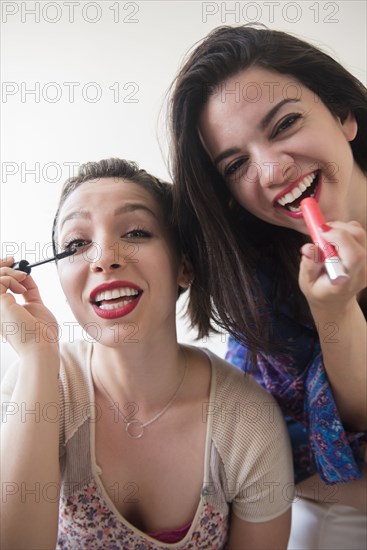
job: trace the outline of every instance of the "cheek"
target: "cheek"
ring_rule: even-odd
[[[61,286],[67,299],[70,304],[73,300],[73,297],[80,295],[80,283],[82,275],[81,272],[81,267],[76,263],[70,263],[68,264],[60,265],[58,269],[58,273]],[[63,260],[67,262],[67,259]]]
[[[74,301],[73,298],[74,295],[73,292],[73,287],[71,283],[71,277],[66,275],[64,271],[61,275],[60,271],[59,273],[59,277],[61,286],[67,301],[71,307]]]
[[[237,183],[232,184],[229,188],[232,195],[238,204],[239,204],[247,210],[254,213],[258,210],[258,206],[260,199],[257,195],[256,188],[253,182],[247,181],[246,182],[242,181]]]

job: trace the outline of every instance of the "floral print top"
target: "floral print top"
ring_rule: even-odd
[[[246,348],[230,336],[226,355],[226,359],[240,369],[253,375],[258,382],[276,399],[282,410],[287,424],[292,446],[296,484],[317,472],[327,484],[347,482],[362,477],[363,458],[360,449],[360,444],[367,441],[367,433],[347,433],[340,418],[325,371],[318,334],[315,326],[308,323],[302,323],[295,319],[288,304],[283,304],[277,315],[271,305],[268,309],[272,325],[274,341],[283,342],[292,347],[292,351],[276,356],[258,353],[256,367],[250,369],[249,353]],[[336,324],[330,323],[329,332],[326,337],[331,342],[338,337]],[[266,292],[270,293],[270,282],[263,273],[258,275]]]
[[[94,442],[94,389],[90,370],[91,344],[86,342],[71,345],[67,343],[63,345],[60,375],[60,402],[62,407],[60,437],[60,464],[62,477],[57,550],[94,549],[154,550],[225,549],[228,541],[231,514],[249,522],[260,522],[270,520],[282,514],[291,506],[294,495],[293,473],[291,452],[285,424],[276,402],[250,377],[246,377],[239,370],[210,352],[206,351],[211,363],[211,387],[208,402],[203,404],[203,421],[207,422],[203,484],[196,511],[190,525],[182,530],[182,539],[171,542],[163,541],[139,530],[119,513],[101,481],[101,470],[96,461]],[[173,526],[173,531],[181,526]]]

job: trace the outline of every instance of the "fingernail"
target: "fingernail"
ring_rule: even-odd
[[[331,230],[332,228],[332,227],[325,223],[324,223],[320,225],[320,230],[321,228],[322,232],[327,232]]]

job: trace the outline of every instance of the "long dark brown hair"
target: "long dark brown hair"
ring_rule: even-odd
[[[179,72],[171,88],[169,119],[171,142],[170,164],[174,186],[175,214],[180,225],[182,238],[189,248],[195,272],[188,309],[193,325],[198,327],[200,338],[217,326],[230,333],[253,351],[275,351],[283,347],[284,343],[274,341],[271,336],[271,324],[268,317],[269,296],[265,298],[257,271],[259,260],[272,279],[270,305],[290,303],[296,316],[311,320],[307,303],[298,287],[298,277],[300,257],[299,248],[308,239],[298,232],[269,224],[255,217],[234,202],[221,176],[214,168],[201,142],[198,132],[199,117],[204,105],[218,86],[242,70],[254,66],[292,76],[318,96],[334,116],[343,121],[351,111],[358,122],[358,133],[351,145],[354,157],[362,170],[367,171],[367,93],[365,87],[333,58],[315,47],[287,33],[244,25],[236,27],[226,26],[215,29],[194,49]]]

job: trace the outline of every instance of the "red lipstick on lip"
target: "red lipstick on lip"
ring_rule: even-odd
[[[111,290],[117,288],[122,288],[126,287],[135,289],[139,291],[143,291],[140,287],[133,283],[128,281],[124,281],[120,280],[122,281],[114,281],[106,283],[101,284],[91,291],[90,296],[90,301],[94,301],[95,296],[100,292],[102,291]]]
[[[95,304],[91,304],[95,312],[100,318],[107,319],[114,319],[126,316],[128,314],[133,311],[140,301],[141,295],[138,295],[133,301],[122,307],[114,309],[110,309],[106,310],[100,308]]]
[[[106,319],[115,319],[126,315],[135,309],[139,302],[141,297],[142,293],[142,289],[135,284],[127,281],[113,281],[109,283],[104,283],[93,289],[90,295],[90,301],[92,302],[92,306],[96,314],[100,317]],[[133,300],[124,306],[114,309],[101,309],[97,304],[93,302],[98,293],[102,291],[111,290],[115,288],[123,288],[125,287],[132,288],[137,290],[141,292],[141,294],[137,295]]]
[[[303,175],[297,179],[297,180],[292,183],[284,190],[284,189],[276,195],[276,196],[273,200],[273,204],[275,205],[279,198],[290,192],[296,187],[297,187],[299,183],[303,181],[306,177],[314,173],[316,171],[312,171],[307,174]]]
[[[323,237],[320,230],[321,226],[326,223],[322,213],[316,200],[311,197],[309,197],[302,200],[300,204],[303,216],[314,244],[319,248],[324,266],[332,283],[337,283],[349,277],[345,270],[335,247]]]

